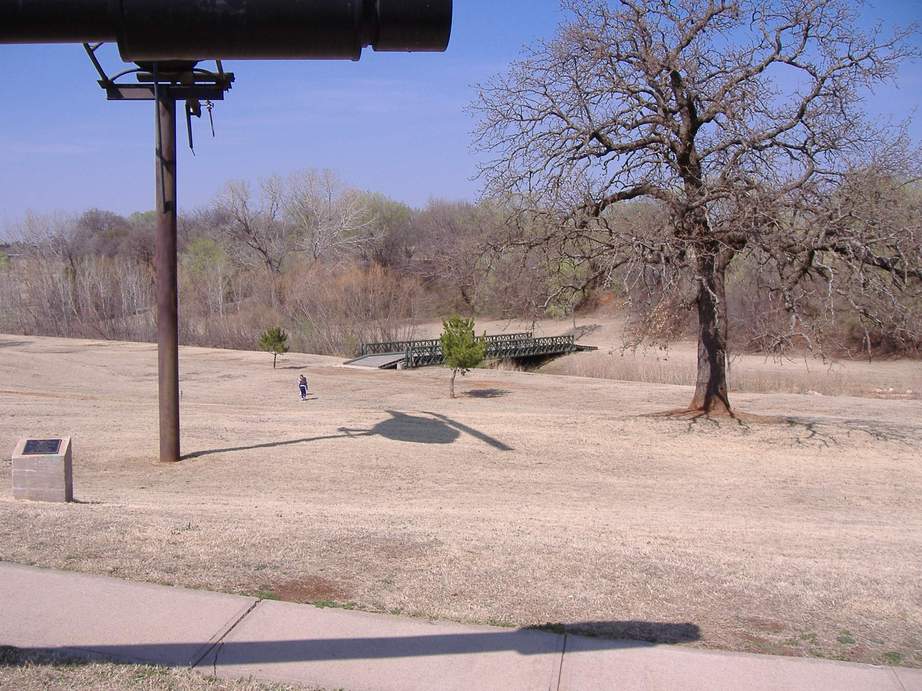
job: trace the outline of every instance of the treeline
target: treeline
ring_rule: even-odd
[[[255,184],[231,181],[211,204],[179,217],[180,338],[184,344],[252,350],[261,331],[280,325],[290,334],[293,350],[350,356],[363,341],[412,339],[416,324],[452,314],[525,320],[587,314],[604,307],[627,317],[626,344],[661,343],[694,336],[695,320],[690,288],[674,281],[679,261],[669,254],[669,229],[662,209],[652,202],[628,203],[606,212],[604,230],[563,236],[543,218],[519,214],[500,203],[432,201],[418,210],[379,194],[351,188],[329,171],[304,171],[286,178],[274,177]],[[74,217],[28,216],[13,243],[0,247],[0,332],[39,335],[144,341],[155,340],[154,218],[151,212],[126,216],[94,209]],[[792,312],[772,265],[756,251],[743,254],[728,277],[730,343],[736,353],[811,349],[839,355],[918,354],[922,348],[916,315],[922,315],[917,274],[902,277],[909,290],[877,289],[871,277],[828,264],[820,276],[800,283],[796,309],[811,317],[816,329],[791,334]],[[920,224],[922,192],[918,184],[864,177],[842,187],[838,214],[852,223],[903,235]],[[920,233],[912,235],[913,255],[922,256]],[[615,237],[632,252],[608,251]]]
[[[275,177],[255,183],[232,181],[211,204],[181,216],[179,226],[180,329],[183,344],[250,349],[263,328],[281,324],[291,335],[293,349],[309,352],[348,355],[363,341],[412,338],[415,323],[454,312],[522,317],[545,315],[548,272],[512,253],[490,252],[491,241],[502,236],[503,210],[486,203],[432,201],[418,210],[382,195],[350,188],[329,171],[305,171],[286,178]],[[154,217],[149,211],[127,217],[94,208],[76,217],[28,216],[22,224],[17,238],[0,253],[0,331],[39,335],[146,341],[154,340]]]

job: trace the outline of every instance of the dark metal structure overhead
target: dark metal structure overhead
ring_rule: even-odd
[[[230,59],[359,59],[364,48],[394,52],[442,52],[448,47],[452,22],[452,0],[0,0],[0,43],[78,43],[117,42],[122,59],[129,62],[148,61]]]
[[[193,117],[202,117],[203,107],[211,116],[212,100],[222,100],[234,81],[234,73],[224,71],[222,59],[359,59],[364,48],[394,52],[440,52],[447,49],[452,27],[452,0],[0,0],[0,43],[82,43],[99,76],[99,83],[111,101],[151,100],[155,102],[156,246],[155,254],[157,306],[160,461],[173,462],[181,460],[180,425],[177,253],[177,167],[176,134],[177,104],[183,102],[191,149]],[[123,60],[137,64],[109,76],[97,56],[101,45],[116,41]],[[204,69],[199,63],[214,60],[215,70]]]

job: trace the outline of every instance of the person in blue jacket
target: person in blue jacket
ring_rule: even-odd
[[[306,401],[308,396],[308,382],[304,374],[300,374],[298,383],[300,394],[300,401]]]

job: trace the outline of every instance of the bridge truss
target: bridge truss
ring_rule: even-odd
[[[486,360],[513,360],[543,357],[561,356],[571,353],[596,349],[595,347],[576,344],[574,336],[535,337],[531,332],[482,336],[476,340],[486,343]],[[441,343],[437,338],[428,340],[400,341],[362,344],[358,357],[346,364],[364,365],[385,368],[405,368],[409,369],[443,364],[444,359]]]

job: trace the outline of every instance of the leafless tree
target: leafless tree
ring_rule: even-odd
[[[316,171],[309,170],[290,176],[285,196],[285,210],[298,235],[300,248],[314,261],[324,258],[331,258],[362,246],[370,240],[373,217],[363,201],[363,195],[349,188],[330,170]]]
[[[260,265],[273,274],[280,273],[285,259],[292,250],[292,235],[283,218],[283,184],[280,178],[272,177],[260,182],[258,195],[254,195],[250,185],[242,180],[228,183],[219,198],[216,207],[225,220],[219,228],[242,264]]]
[[[433,200],[414,218],[413,225],[414,234],[413,253],[416,270],[428,285],[441,285],[456,292],[460,299],[460,304],[448,306],[473,314],[481,306],[480,297],[487,275],[488,265],[484,262],[486,241],[500,227],[502,218],[497,209],[489,204],[477,205],[465,202],[453,202]]]
[[[127,254],[111,253],[110,245],[93,243],[92,234],[87,234],[88,227],[68,217],[28,215],[23,225],[16,259],[4,278],[11,284],[0,307],[5,323],[15,323],[18,331],[31,334],[138,340],[150,337],[152,324],[148,309],[152,296],[153,281],[150,267]]]
[[[393,200],[380,193],[362,192],[360,196],[361,202],[372,218],[369,231],[370,241],[361,247],[361,259],[366,263],[375,263],[381,266],[396,269],[404,269],[413,259],[415,240],[413,229],[414,210],[406,204]]]
[[[650,324],[670,322],[682,306],[697,311],[699,348],[697,386],[689,409],[717,415],[731,412],[727,388],[727,269],[735,259],[755,251],[784,276],[775,288],[788,293],[807,280],[829,280],[831,257],[854,272],[903,276],[887,289],[919,285],[908,255],[899,251],[900,234],[874,235],[859,222],[840,224],[811,204],[834,193],[849,169],[873,164],[870,154],[886,137],[861,111],[863,93],[893,76],[898,63],[912,56],[906,28],[888,36],[878,29],[863,30],[857,20],[858,4],[849,0],[566,0],[563,4],[569,18],[552,41],[538,44],[503,74],[482,87],[474,109],[480,116],[477,145],[494,156],[481,168],[488,192],[510,199],[529,218],[523,244],[552,244],[577,262],[594,262],[596,273],[620,274],[637,283],[650,282],[658,297],[650,311]],[[647,202],[662,211],[659,224],[638,229],[626,223],[617,206]],[[810,206],[830,231],[806,232]],[[781,298],[797,322],[806,317],[792,300]],[[534,217],[543,218],[544,233],[535,233]]]
[[[837,316],[847,313],[868,356],[886,340],[892,348],[905,352],[922,346],[922,198],[903,147],[893,149],[876,152],[877,164],[847,173],[833,191],[818,190],[812,185],[806,185],[788,199],[789,203],[758,213],[758,227],[753,229],[749,257],[758,267],[755,290],[769,297],[768,309],[754,317],[753,332],[762,350],[783,351],[798,340],[811,344],[826,332],[838,330]]]

